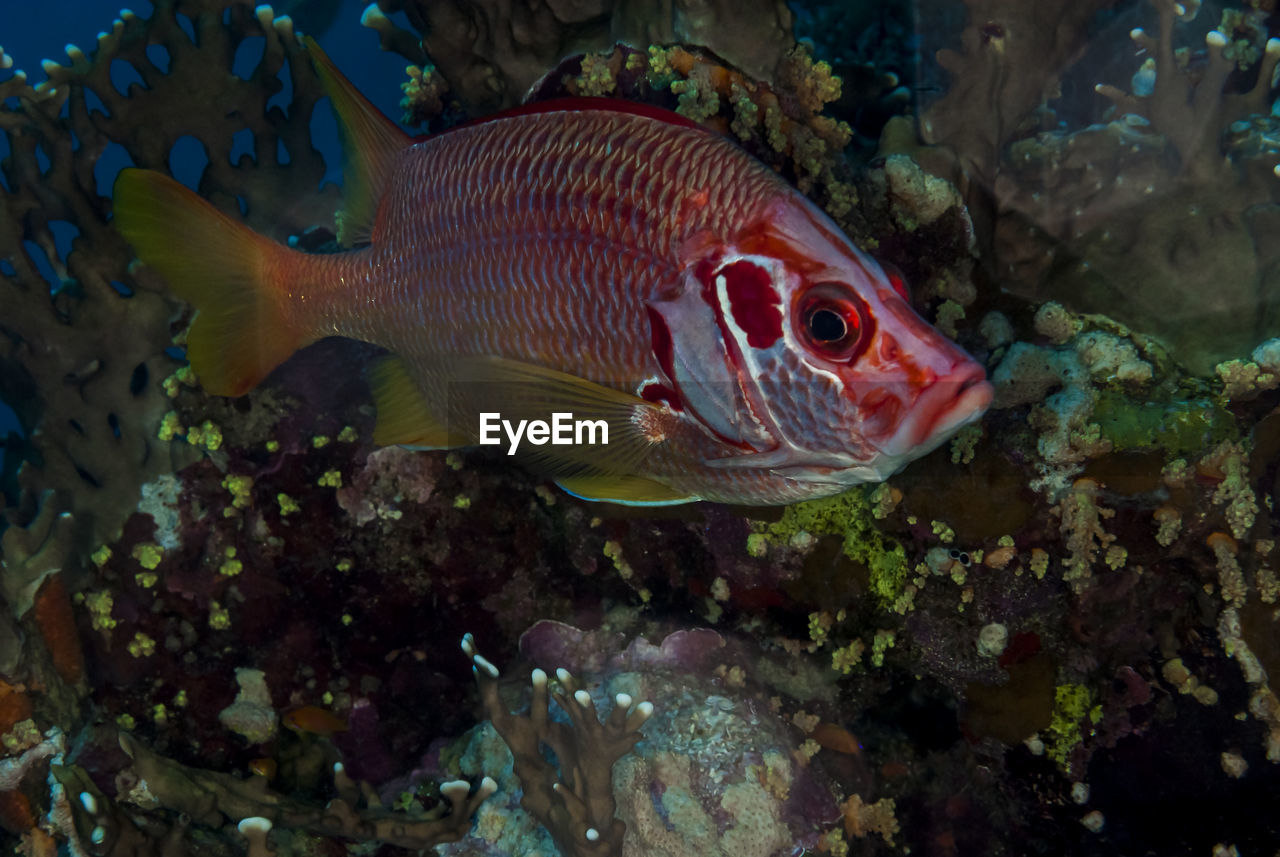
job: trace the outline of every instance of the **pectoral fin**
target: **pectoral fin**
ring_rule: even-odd
[[[637,396],[559,371],[529,363],[497,357],[459,358],[452,362],[449,411],[450,424],[475,427],[478,439],[480,413],[495,413],[513,424],[521,420],[553,422],[556,413],[594,430],[594,443],[521,445],[522,460],[556,478],[634,475],[661,439],[645,430],[654,423],[660,407]]]

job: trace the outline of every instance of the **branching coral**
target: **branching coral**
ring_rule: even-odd
[[[1113,2],[1038,5],[1033,15],[1021,4],[973,0],[961,52],[940,51],[938,60],[953,76],[948,93],[923,114],[924,136],[954,151],[973,182],[967,195],[993,270],[1004,286],[1036,299],[1057,298],[1077,310],[1105,313],[1144,333],[1159,336],[1184,366],[1207,375],[1218,361],[1237,357],[1280,329],[1280,290],[1273,242],[1279,196],[1272,172],[1280,155],[1271,121],[1265,120],[1280,46],[1257,21],[1264,13],[1229,9],[1203,42],[1202,57],[1177,46],[1183,28],[1200,5],[1150,0],[1158,23],[1154,33],[1134,28],[1131,39],[1146,58],[1128,90],[1092,79],[1112,105],[1105,122],[1077,130],[1059,128],[1048,106],[1058,94],[1058,78],[1079,53],[1094,14]],[[1077,78],[1098,73],[1084,64],[1070,73]],[[1206,293],[1203,282],[1219,284]]]
[[[953,78],[944,95],[923,113],[920,129],[926,141],[943,143],[957,153],[963,166],[983,188],[992,188],[1006,144],[1024,128],[1032,111],[1057,89],[1059,73],[1072,61],[1087,39],[1086,25],[1096,12],[1114,4],[1117,0],[1090,0],[1084,3],[1061,0],[1037,4],[1033,11],[1018,0],[966,0],[969,20],[961,35],[961,50],[940,50],[936,60]]]
[[[612,771],[616,761],[628,753],[642,737],[639,729],[653,713],[652,702],[634,703],[628,694],[616,694],[612,712],[601,722],[589,693],[581,689],[568,671],[558,669],[556,679],[561,689],[549,690],[547,673],[537,668],[532,673],[532,698],[528,716],[513,715],[499,696],[498,670],[478,653],[470,633],[463,638],[463,650],[471,660],[483,703],[491,722],[511,750],[524,793],[520,804],[543,823],[563,852],[574,857],[621,857],[626,825],[615,817]],[[548,706],[552,699],[569,718],[568,724],[551,719]],[[544,746],[554,754],[556,765],[549,764],[542,753]]]
[[[612,753],[600,755],[594,766],[613,769],[612,781],[602,778],[626,830],[619,849],[601,853],[659,855],[666,857],[768,857],[817,844],[821,832],[841,817],[815,754],[827,745],[847,754],[857,739],[829,723],[815,730],[820,718],[796,717],[827,743],[796,748],[796,727],[782,715],[784,698],[797,691],[807,695],[823,683],[812,674],[796,675],[776,670],[771,657],[748,638],[727,639],[709,629],[677,630],[654,645],[641,636],[622,647],[617,629],[583,630],[544,620],[523,634],[520,650],[536,665],[563,664],[601,679],[594,698],[662,697],[663,703],[646,723],[643,742],[614,762]],[[486,771],[503,785],[490,806],[500,808],[503,795],[529,788],[527,776],[520,774],[522,751],[494,746],[498,735],[488,723],[469,734],[457,768],[469,777]],[[478,846],[507,854],[518,840],[526,851],[543,846],[513,803],[498,817],[479,816],[475,832],[452,853],[473,854]],[[556,770],[545,756],[534,760],[541,791]],[[539,676],[534,683],[532,718],[540,709]],[[581,691],[563,699],[567,706],[583,705]],[[565,729],[575,728],[554,710],[548,716]],[[491,675],[491,665],[484,660],[475,665],[479,675]],[[495,698],[485,711],[509,704]]]
[[[192,768],[163,757],[123,732],[119,743],[133,764],[120,782],[133,785],[114,801],[81,778],[81,789],[90,794],[91,801],[75,794],[73,806],[78,825],[87,831],[98,828],[99,853],[123,853],[111,850],[120,837],[132,842],[151,839],[157,827],[149,822],[136,823],[118,809],[118,804],[129,803],[145,811],[163,807],[180,812],[193,823],[216,828],[250,818],[264,818],[274,826],[362,840],[379,840],[415,850],[459,839],[471,828],[471,818],[478,806],[494,791],[492,781],[482,782],[473,793],[464,781],[442,783],[439,790],[444,800],[432,811],[415,815],[384,808],[367,784],[355,783],[340,764],[334,767],[333,784],[338,796],[324,806],[306,803],[272,791],[262,775],[245,780],[230,774]]]
[[[1099,505],[1100,486],[1093,479],[1083,478],[1074,482],[1069,493],[1055,509],[1061,520],[1061,531],[1069,556],[1064,560],[1065,570],[1063,579],[1071,583],[1076,592],[1083,590],[1092,574],[1094,565],[1100,552],[1107,550],[1115,540],[1115,536],[1107,532],[1103,522],[1114,516],[1115,511]]]
[[[1114,86],[1099,84],[1096,89],[1115,104],[1122,113],[1145,116],[1155,131],[1163,135],[1174,148],[1183,171],[1205,170],[1214,178],[1218,173],[1219,158],[1215,137],[1237,117],[1269,112],[1267,97],[1271,89],[1273,73],[1280,58],[1280,40],[1268,40],[1254,86],[1248,92],[1224,94],[1225,83],[1238,66],[1247,68],[1260,52],[1246,40],[1244,51],[1233,50],[1227,33],[1212,29],[1205,38],[1208,64],[1196,74],[1191,73],[1187,59],[1178,56],[1174,46],[1175,20],[1194,18],[1198,3],[1187,6],[1171,0],[1152,0],[1158,15],[1158,35],[1154,37],[1139,28],[1132,31],[1130,36],[1150,58],[1151,67],[1143,66],[1154,78],[1149,87],[1139,84],[1137,92],[1127,93]],[[1253,35],[1265,34],[1265,27]]]
[[[324,162],[310,144],[308,119],[321,91],[288,22],[245,0],[160,0],[148,20],[127,12],[100,38],[92,56],[72,46],[68,65],[46,62],[47,82],[32,86],[21,72],[0,85],[0,126],[13,151],[3,166],[6,181],[0,195],[0,327],[6,345],[0,356],[0,397],[14,408],[32,444],[19,478],[26,496],[7,516],[19,526],[33,517],[38,493],[52,488],[57,512],[73,512],[80,546],[92,547],[112,539],[135,502],[141,483],[192,458],[190,446],[156,443],[156,432],[168,404],[159,382],[176,366],[163,352],[171,341],[178,309],[151,274],[130,270],[131,252],[109,225],[109,203],[97,175],[111,163],[166,169],[176,145],[194,135],[208,161],[198,180],[202,194],[280,239],[304,230],[332,192],[307,194],[324,177]],[[256,39],[265,42],[262,58],[246,80],[230,73],[238,49]],[[268,102],[283,88],[284,73],[293,88],[291,115]],[[252,152],[231,161],[238,133],[252,135]],[[125,88],[111,77],[126,67],[141,81]]]

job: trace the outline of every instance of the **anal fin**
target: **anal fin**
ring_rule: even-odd
[[[653,480],[636,476],[587,476],[561,479],[556,483],[565,491],[581,499],[592,501],[609,502],[634,506],[661,506],[674,505],[697,501],[699,497],[682,494]]]
[[[431,410],[426,398],[402,359],[396,356],[388,356],[378,361],[370,371],[370,382],[377,411],[377,420],[374,432],[374,442],[379,446],[398,445],[424,449],[450,448],[467,445],[472,442],[468,437],[450,433]]]

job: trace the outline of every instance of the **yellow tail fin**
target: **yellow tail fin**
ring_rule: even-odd
[[[268,270],[282,270],[283,255],[291,252],[224,214],[180,183],[155,171],[125,168],[116,180],[113,193],[114,225],[133,247],[140,260],[160,273],[176,294],[200,310],[188,336],[187,355],[204,388],[214,395],[239,396],[256,386],[275,368],[306,342],[296,330],[292,330],[281,313],[284,297],[275,293],[267,278]]]

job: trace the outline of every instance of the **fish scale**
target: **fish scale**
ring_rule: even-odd
[[[430,361],[442,352],[529,358],[550,342],[571,344],[555,368],[630,391],[658,371],[644,324],[602,326],[600,317],[643,319],[643,302],[680,277],[679,243],[699,231],[733,232],[722,213],[733,211],[745,225],[760,210],[759,201],[779,180],[740,150],[720,168],[728,177],[721,180],[689,164],[723,142],[699,130],[667,125],[639,115],[583,113],[570,126],[554,113],[520,116],[462,129],[407,149],[397,169],[393,190],[383,204],[373,246],[345,259],[363,286],[332,292],[311,303],[318,315],[307,327],[373,341],[418,362]],[[680,190],[715,183],[725,190],[722,201],[701,207],[677,229],[669,209]],[[378,318],[351,309],[364,303],[362,290],[394,296],[379,305]],[[547,176],[499,195],[503,173]],[[523,153],[519,164],[504,163],[503,150]],[[357,274],[372,265],[381,272],[379,282]],[[634,212],[631,218],[610,216],[617,211]],[[656,233],[670,238],[656,243],[649,237]]]

